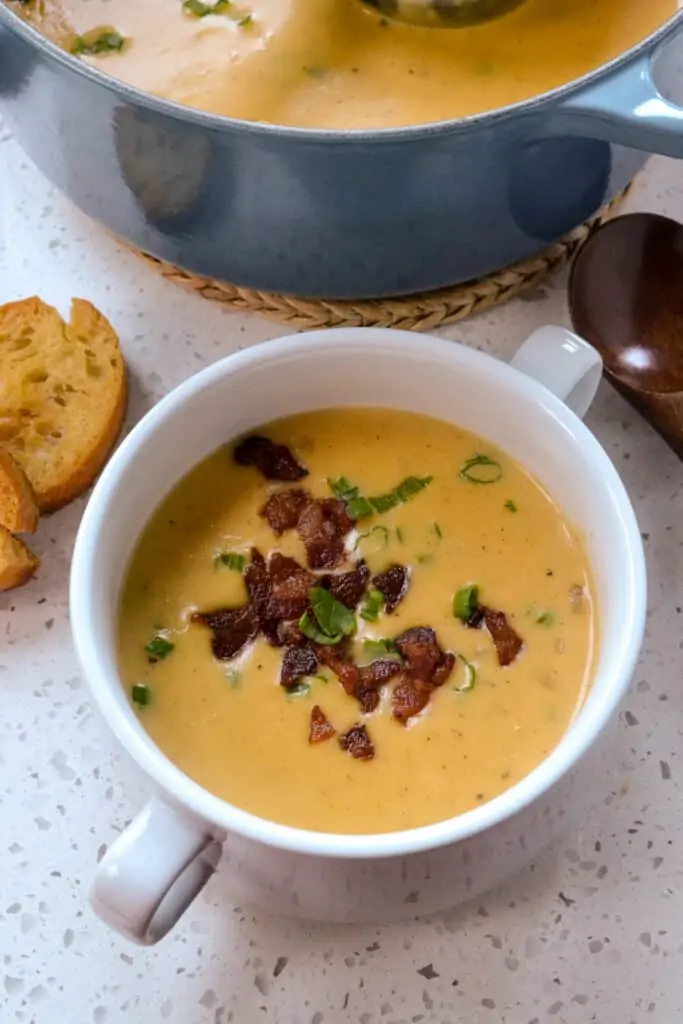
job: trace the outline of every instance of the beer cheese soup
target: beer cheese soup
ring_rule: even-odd
[[[211,455],[179,483],[148,523],[131,561],[121,599],[118,637],[120,670],[136,713],[153,740],[176,766],[214,794],[256,815],[291,826],[336,833],[372,833],[408,829],[450,818],[490,800],[523,778],[557,745],[580,707],[590,684],[596,638],[592,577],[582,540],[547,493],[516,462],[487,442],[454,426],[407,412],[349,408],[313,412],[276,422]]]
[[[362,7],[358,0],[100,0],[9,0],[10,6],[67,49],[98,68],[142,89],[210,112],[259,121],[318,128],[368,128],[424,123],[479,113],[530,98],[582,76],[624,52],[662,25],[675,12],[677,0],[527,0],[517,10],[483,25],[465,29],[417,28],[390,21]]]

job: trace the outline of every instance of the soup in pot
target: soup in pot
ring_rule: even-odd
[[[364,834],[408,829],[451,818],[494,798],[533,770],[556,746],[576,715],[590,686],[596,638],[593,584],[583,541],[548,494],[519,464],[491,444],[450,424],[402,411],[345,408],[304,414],[274,423],[205,459],[176,486],[146,526],[127,573],[120,606],[118,641],[121,675],[144,729],[170,760],[210,792],[265,819],[317,831]]]
[[[663,24],[675,12],[677,0],[526,0],[513,12],[485,24],[465,29],[416,28],[390,21],[350,0],[143,0],[8,0],[9,4],[67,49],[134,86],[203,110],[251,120],[318,128],[371,128],[432,122],[491,110],[533,97],[582,76],[629,49]]]

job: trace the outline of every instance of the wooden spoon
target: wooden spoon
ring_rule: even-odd
[[[651,424],[683,459],[683,225],[658,214],[637,213],[616,218],[594,232],[578,253],[572,268],[569,281],[569,306],[574,329],[599,351],[603,359],[606,377]]]
[[[518,6],[525,0],[360,0],[366,5],[380,12],[388,18],[420,26],[440,28],[474,25],[502,15]]]

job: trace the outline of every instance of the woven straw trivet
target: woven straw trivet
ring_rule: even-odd
[[[350,300],[303,298],[254,290],[195,275],[174,265],[144,253],[139,253],[166,278],[190,289],[204,298],[222,303],[235,310],[259,313],[298,328],[309,329],[346,326],[379,326],[426,331],[473,316],[538,286],[543,279],[557,272],[567,263],[593,230],[611,218],[615,209],[629,191],[630,185],[594,216],[537,255],[484,277],[442,289],[393,298]]]

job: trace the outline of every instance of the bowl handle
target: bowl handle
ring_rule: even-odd
[[[206,832],[205,824],[159,799],[154,797],[108,849],[97,868],[90,896],[92,907],[104,921],[126,937],[140,944],[152,945],[165,936],[200,892],[217,866],[222,850],[222,844]]]
[[[676,158],[683,158],[683,108],[665,99],[658,90],[652,75],[653,54],[647,54],[621,70],[605,76],[601,81],[571,96],[554,109],[546,131],[550,134],[591,136],[605,141]]]
[[[595,396],[601,377],[603,363],[599,353],[588,343],[568,329],[559,326],[549,325],[535,330],[518,350],[511,361],[511,365],[526,375],[537,380],[557,396],[579,417],[583,418]]]

